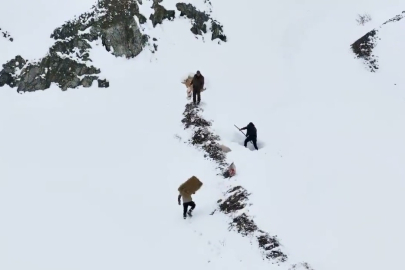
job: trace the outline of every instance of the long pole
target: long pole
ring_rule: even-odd
[[[240,131],[240,127],[239,129],[235,124],[234,126],[244,135],[246,136],[244,137],[247,137],[245,133],[241,130]]]
[[[247,136],[241,129],[240,131],[240,127],[239,129],[235,124],[234,126],[244,135],[245,135],[246,138]],[[249,142],[252,143],[253,146],[253,142],[251,141]]]

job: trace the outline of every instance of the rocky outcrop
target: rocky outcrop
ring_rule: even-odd
[[[173,10],[167,10],[162,6],[158,3],[163,1],[161,0],[154,0],[154,2],[152,8],[154,9],[154,13],[151,14],[149,19],[153,22],[152,23],[153,27],[156,27],[157,24],[162,24],[163,20],[167,19],[169,20],[173,20],[175,17],[175,11]]]
[[[69,58],[63,58],[56,54],[52,54],[47,56],[37,63],[30,63],[23,69],[19,77],[18,87],[17,91],[29,91],[44,90],[50,87],[51,83],[56,83],[57,86],[63,90],[67,90],[69,88],[75,88],[82,85],[88,87],[93,83],[91,82],[99,77],[95,76],[85,76],[86,75],[100,74],[100,70],[92,66],[88,66],[85,64],[77,62]],[[85,75],[83,79],[79,78]]]
[[[1,26],[0,29],[0,33],[2,37],[10,41],[11,42],[15,41],[14,40],[9,33],[10,32],[8,32],[4,30],[2,30]]]
[[[217,39],[217,38],[225,42],[227,41],[227,37],[224,35],[223,31],[223,27],[218,21],[212,20],[211,21],[211,27],[210,29],[212,33],[212,37],[211,40]]]
[[[93,6],[93,11],[83,14],[76,20],[70,21],[55,30],[51,37],[57,40],[62,39],[66,40],[73,38],[79,39],[83,42],[92,41],[96,40],[100,38],[104,47],[115,56],[119,57],[124,56],[128,58],[132,58],[137,56],[141,52],[143,48],[142,44],[143,36],[136,21],[133,16],[138,16],[140,23],[144,23],[147,19],[139,13],[139,8],[135,0],[105,0],[99,2],[98,6]],[[84,31],[89,33],[79,34]]]
[[[4,63],[3,68],[0,72],[0,87],[5,86],[3,85],[8,85],[11,87],[15,87],[17,78],[16,73],[17,73],[23,68],[27,61],[20,56],[16,56],[15,58],[9,61],[5,64]]]
[[[137,56],[142,50],[142,35],[140,31],[138,26],[133,18],[130,22],[119,22],[107,28],[101,30],[102,36],[102,42],[105,47],[107,51],[111,51],[111,47],[113,50],[112,54],[116,56],[124,56],[127,58],[132,58]]]
[[[388,20],[381,25],[378,29],[374,29],[370,31],[356,41],[352,45],[351,43],[351,48],[356,57],[362,59],[368,68],[371,72],[375,72],[379,69],[378,58],[374,53],[373,55],[373,50],[377,45],[377,40],[382,40],[378,36],[379,31],[383,31],[383,27],[387,24],[397,22],[401,20],[405,17],[405,10],[402,13]]]
[[[17,92],[44,90],[50,87],[53,82],[63,90],[80,86],[90,87],[96,79],[99,87],[109,87],[109,81],[97,77],[101,70],[89,64],[91,60],[90,51],[91,47],[90,42],[101,39],[103,45],[107,51],[117,57],[135,58],[143,49],[143,45],[147,42],[147,36],[142,34],[134,17],[137,16],[140,22],[146,22],[146,18],[139,13],[139,8],[135,0],[101,0],[90,11],[82,14],[77,18],[67,22],[53,31],[50,37],[56,41],[50,48],[47,55],[43,58],[36,62],[29,63],[19,56],[5,64],[0,72],[0,87],[6,84],[12,87],[17,87]],[[15,65],[17,61],[19,66]]]
[[[378,66],[378,61],[376,56],[372,53],[374,48],[376,44],[377,36],[377,30],[372,30],[351,45],[352,51],[356,54],[357,58],[360,58],[364,60],[368,67],[371,72],[375,72],[379,67]]]
[[[17,88],[19,92],[43,90],[49,88],[53,82],[63,90],[80,86],[91,87],[94,81],[98,81],[98,87],[109,87],[109,82],[103,78],[99,78],[100,69],[91,65],[91,42],[100,40],[104,48],[114,56],[119,57],[133,58],[140,54],[147,45],[152,53],[157,52],[158,46],[156,37],[151,43],[149,36],[141,32],[140,25],[146,23],[147,19],[140,13],[138,3],[142,4],[141,0],[100,0],[90,10],[71,20],[66,22],[51,33],[50,38],[54,39],[54,43],[49,49],[47,55],[35,62],[24,59],[19,56],[3,65],[3,69],[0,72],[0,87],[6,85]],[[191,31],[198,36],[207,33],[207,23],[211,22],[212,40],[217,39],[226,41],[222,25],[210,18],[208,14],[198,11],[191,4],[178,3],[177,7],[182,15],[192,19],[193,24]],[[175,10],[167,10],[160,4],[163,0],[153,0],[154,13],[149,17],[154,27],[166,20],[173,20],[175,16]],[[3,31],[3,35],[13,41],[8,33]]]
[[[178,3],[177,2],[176,7],[180,12],[180,16],[184,16],[192,20],[192,28],[190,29],[193,34],[198,35],[202,35],[202,33],[207,33],[207,29],[206,22],[210,21],[209,20],[209,15],[204,12],[198,11],[192,4]]]
[[[217,21],[212,19],[208,13],[202,12],[198,10],[192,4],[180,3],[176,3],[176,7],[180,12],[180,16],[184,16],[192,20],[192,26],[190,30],[193,34],[198,35],[202,35],[203,33],[207,33],[207,23],[210,22],[211,24],[210,30],[212,34],[211,35],[211,40],[219,39],[225,42],[228,40],[223,32],[223,26]]]

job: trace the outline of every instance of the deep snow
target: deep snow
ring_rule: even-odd
[[[404,10],[399,1],[342,1],[331,3],[320,1],[232,1],[232,9],[229,3],[212,0],[214,17],[222,22],[229,41],[220,45],[206,37],[204,42],[195,38],[188,30],[191,26],[187,19],[178,19],[153,28],[149,20],[146,31],[159,38],[159,51],[152,55],[147,49],[133,60],[115,58],[98,45],[92,51],[93,62],[111,82],[110,89],[76,89],[63,92],[56,88],[21,95],[6,87],[0,90],[0,216],[0,269],[132,269],[136,267],[155,269],[163,267],[182,269],[288,269],[290,263],[308,261],[317,270],[393,269],[400,267],[405,222],[402,213],[405,172],[405,80],[401,70],[405,40],[401,37],[404,20],[387,26],[374,52],[379,55],[380,70],[374,74],[367,71],[361,61],[354,58],[349,46],[354,40]],[[246,238],[227,230],[230,218],[218,212],[211,216],[229,181],[216,176],[215,165],[204,159],[201,152],[176,139],[176,134],[186,141],[190,133],[184,130],[180,122],[186,101],[186,90],[180,79],[199,68],[207,80],[207,90],[202,95],[205,118],[214,120],[213,129],[232,150],[227,160],[236,163],[238,175],[233,179],[252,192],[250,211],[261,228],[278,236],[291,261],[281,267],[263,261],[259,249]],[[16,40],[12,43],[0,40],[2,64],[19,53],[24,57],[41,58],[48,48],[52,30],[90,7],[93,1],[43,1],[38,7],[21,0],[4,3],[8,8],[19,7],[25,15],[15,16],[10,12],[0,19],[0,26],[10,32]],[[197,175],[205,184],[194,197],[197,205],[194,219],[183,221],[177,201],[177,187],[191,175]],[[243,126],[252,120],[258,129],[260,151],[251,151],[242,147],[243,136],[233,125]],[[368,12],[374,20],[363,27],[356,25],[356,14]],[[168,9],[173,9],[175,1],[164,0],[162,4]],[[152,4],[145,0],[140,12],[144,12]],[[202,0],[195,5],[204,6]]]

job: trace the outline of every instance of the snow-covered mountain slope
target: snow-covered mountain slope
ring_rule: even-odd
[[[49,37],[58,27],[91,10],[94,1],[21,1],[2,3],[6,11],[0,19],[0,28],[9,32],[14,41],[0,37],[0,60],[2,65],[19,55],[29,64],[16,65],[14,89],[4,84],[0,92],[0,216],[0,269],[158,269],[163,267],[181,269],[301,269],[329,270],[392,269],[400,267],[405,222],[402,212],[405,171],[405,83],[402,74],[403,20],[382,26],[373,54],[378,55],[379,69],[371,73],[352,51],[350,45],[367,33],[405,10],[399,1],[339,1],[332,4],[314,0],[277,2],[260,0],[227,2],[198,0],[190,3],[211,17],[201,24],[180,15],[176,1],[168,0],[159,3],[166,11],[146,0],[139,1],[139,14],[132,15],[141,34],[149,36],[140,53],[129,58],[115,56],[119,42],[108,52],[102,39],[111,25],[90,25],[96,29],[93,42],[84,36],[90,28],[62,40]],[[51,83],[42,91],[18,94],[16,90],[27,66],[48,56],[53,60],[51,48],[59,41],[65,44],[79,36],[90,44],[88,61],[69,53],[69,57],[87,66],[95,66],[98,79],[108,79],[109,87],[100,89],[97,83],[61,91],[61,84],[73,86],[58,73],[43,79],[56,78],[60,84]],[[181,122],[187,101],[185,88],[181,80],[198,69],[205,75],[207,90],[203,92],[200,117],[213,122],[209,132],[220,136],[220,142],[233,150],[226,155],[226,163],[236,163],[237,175],[229,179],[221,176],[216,162],[206,159],[204,150],[188,143],[194,131]],[[252,218],[259,229],[278,239],[280,246],[274,249],[286,255],[286,260],[266,259],[257,239],[257,231],[244,237],[229,225],[243,213]],[[192,175],[198,176],[204,184],[194,197],[197,206],[193,219],[183,220],[181,207],[177,203],[177,187]],[[240,185],[250,194],[244,208],[229,215],[219,210],[229,196],[226,191]],[[258,129],[259,151],[243,148],[243,136],[233,125],[244,126],[253,121]],[[223,26],[226,41],[212,38],[211,28],[213,20]],[[371,14],[372,21],[362,26],[356,25],[357,14]],[[21,91],[33,91],[27,87],[46,84],[34,82],[27,77]],[[150,14],[162,14],[162,23],[153,26]],[[208,33],[197,35],[205,23]],[[66,59],[64,52],[56,51],[59,58]],[[122,47],[131,49],[132,43]],[[130,18],[124,22],[133,25]]]

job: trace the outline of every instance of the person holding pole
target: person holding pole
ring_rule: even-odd
[[[256,150],[258,150],[257,143],[257,130],[253,123],[251,121],[247,126],[240,129],[238,130],[242,131],[243,130],[247,130],[245,142],[244,140],[244,146],[247,147],[247,143],[250,141],[252,142]]]

